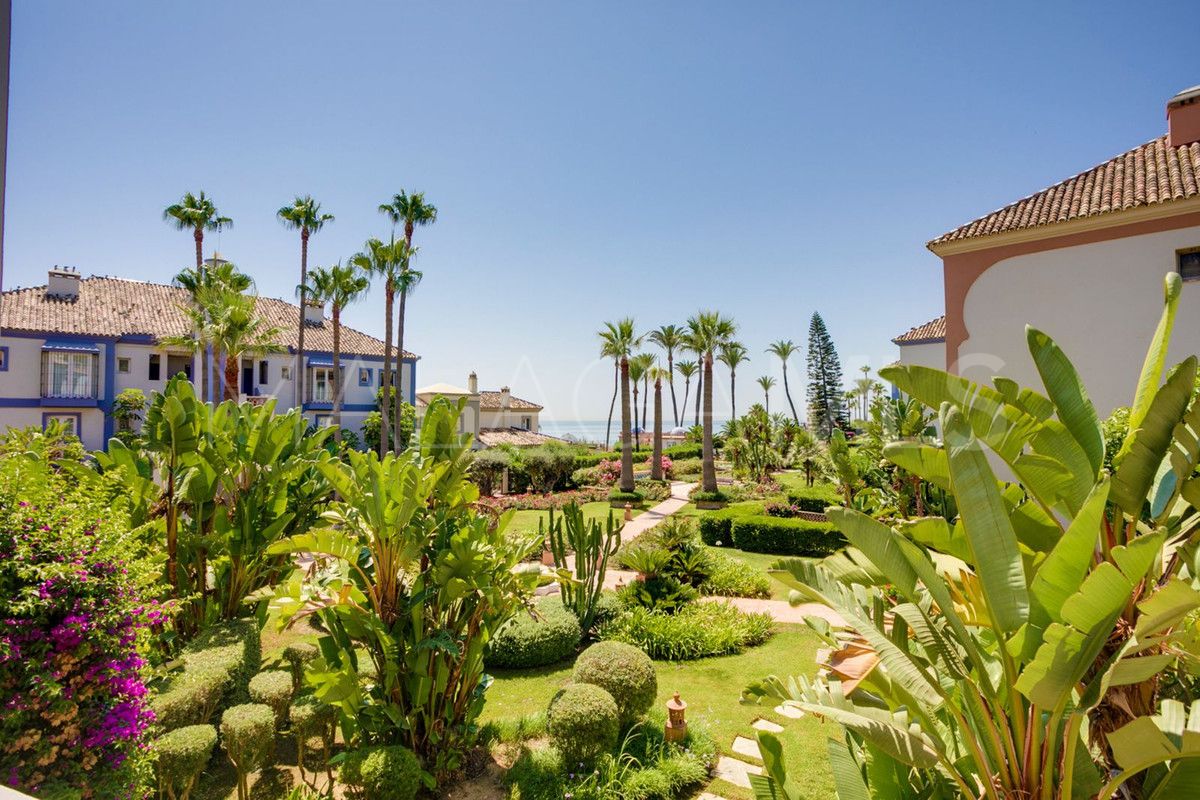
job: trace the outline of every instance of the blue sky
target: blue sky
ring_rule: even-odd
[[[338,220],[312,240],[311,262],[330,264],[390,229],[374,208],[401,188],[423,190],[440,209],[439,223],[416,234],[425,281],[409,303],[408,342],[422,357],[417,382],[463,382],[473,368],[486,389],[508,384],[559,419],[604,417],[611,389],[610,366],[596,362],[596,331],[604,320],[632,314],[643,330],[712,307],[734,316],[754,359],[739,372],[740,406],[760,394],[752,378],[780,369],[762,350],[774,338],[804,340],[812,311],[822,313],[852,376],[859,363],[878,367],[896,358],[891,336],[941,313],[941,265],[923,243],[946,230],[1164,133],[1165,100],[1200,77],[1180,21],[1195,16],[1192,3],[1161,3],[1144,15],[1117,4],[609,3],[46,3],[16,0],[14,10],[5,268],[6,288],[44,283],[47,266],[73,264],[83,272],[165,281],[192,259],[192,240],[161,222],[161,210],[187,190],[208,192],[237,224],[220,238],[220,250],[256,279],[262,295],[290,296],[298,277],[298,240],[274,220],[274,211],[297,194],[312,193]],[[382,291],[347,311],[348,324],[382,333]],[[792,365],[794,397],[802,392],[802,359]]]

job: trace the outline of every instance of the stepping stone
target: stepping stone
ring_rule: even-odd
[[[782,726],[769,720],[759,718],[752,723],[752,727],[756,729],[773,733],[781,733],[784,729]]]
[[[714,776],[734,785],[744,788],[750,788],[749,774],[758,775],[762,772],[761,767],[755,766],[734,758],[721,756],[718,761],[714,772]]]
[[[798,719],[803,716],[803,712],[793,706],[787,705],[780,705],[773,710],[779,715],[794,719]]]
[[[761,760],[761,752],[756,741],[739,735],[735,737],[731,748],[736,754]]]

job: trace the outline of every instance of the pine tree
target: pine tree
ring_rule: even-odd
[[[810,323],[807,359],[809,420],[813,431],[828,441],[835,428],[845,426],[848,422],[843,399],[843,384],[842,368],[835,346],[819,313],[814,313]]]

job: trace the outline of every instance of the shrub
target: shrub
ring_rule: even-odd
[[[691,491],[689,498],[694,502],[727,502],[731,499],[729,494],[719,489],[712,491],[704,491],[699,486]]]
[[[393,745],[366,749],[356,767],[358,785],[370,800],[413,800],[422,784],[420,763],[412,751],[403,746]]]
[[[704,461],[700,458],[682,458],[673,461],[673,476],[677,479],[687,476],[701,475]]]
[[[611,694],[617,705],[621,722],[625,726],[641,718],[652,705],[657,693],[657,679],[654,666],[647,654],[636,647],[620,642],[600,642],[586,649],[577,660],[573,672],[573,679],[580,683],[587,683],[602,687]]]
[[[198,778],[210,759],[217,740],[217,732],[211,725],[203,724],[178,728],[159,737],[154,743],[153,748],[157,756],[156,770],[160,797],[166,793],[176,800],[187,800]]]
[[[512,465],[512,459],[505,451],[497,449],[489,449],[476,452],[472,461],[469,473],[470,479],[479,487],[481,496],[491,496],[500,486],[504,472]]]
[[[635,481],[636,491],[646,500],[658,502],[668,499],[671,495],[670,484],[666,481],[655,481],[649,478],[646,478]]]
[[[594,625],[600,625],[614,618],[621,613],[624,607],[617,593],[605,591],[598,599],[594,611]]]
[[[600,637],[606,640],[603,644],[624,643],[660,659],[687,660],[739,652],[746,647],[759,645],[773,634],[773,622],[768,614],[747,614],[724,602],[699,602],[687,605],[672,613],[637,606],[629,609],[599,630]]]
[[[304,683],[304,671],[306,666],[318,656],[319,651],[315,644],[304,641],[290,643],[283,651],[283,658],[288,663],[292,676],[294,694],[298,694]]]
[[[618,489],[614,489],[608,495],[609,502],[627,502],[636,506],[642,503],[644,499],[643,495],[639,491],[628,492],[624,492]]]
[[[539,510],[560,509],[573,502],[581,505],[588,503],[607,499],[609,491],[602,487],[588,487],[585,488],[547,495],[541,494],[513,494],[497,497],[481,497],[479,502],[498,511],[510,510]]]
[[[702,444],[696,443],[686,443],[668,447],[663,450],[664,455],[668,456],[677,461],[681,459],[701,459],[703,454],[703,448]]]
[[[827,506],[842,505],[844,500],[833,487],[829,486],[816,485],[811,487],[804,487],[789,489],[787,493],[787,500],[789,504],[797,507],[801,510],[816,513],[824,513]]]
[[[567,611],[558,597],[549,597],[538,602],[536,606],[537,618],[523,612],[505,624],[490,642],[486,656],[487,666],[495,668],[527,668],[547,665],[561,661],[573,653],[578,646],[581,638],[580,622],[574,613]]]
[[[250,680],[248,690],[252,702],[270,706],[275,716],[275,722],[277,729],[281,729],[286,721],[288,708],[293,695],[292,675],[288,671],[279,670],[263,671],[256,675]]]
[[[234,620],[217,624],[205,630],[185,647],[182,657],[186,672],[222,670],[229,676],[229,683],[218,707],[223,709],[233,705],[246,702],[249,698],[248,688],[251,677],[258,672],[261,662],[261,643],[258,625],[254,620]]]
[[[710,552],[709,574],[700,585],[700,593],[707,596],[770,598],[770,578],[760,570],[745,562],[718,552]]]
[[[734,519],[748,516],[759,515],[763,513],[763,503],[748,502],[729,506],[719,511],[703,514],[699,519],[699,529],[701,540],[709,546],[731,546],[731,527]]]
[[[157,727],[165,733],[186,726],[202,725],[208,722],[216,712],[221,699],[225,694],[231,679],[228,671],[220,668],[199,668],[179,674],[172,682],[167,690],[156,695],[149,704],[155,715]]]
[[[558,488],[565,488],[566,483],[575,467],[574,452],[568,447],[557,444],[549,444],[525,450],[522,455],[522,461],[529,476],[532,487],[537,491],[548,493]]]
[[[821,557],[834,553],[846,546],[846,541],[831,523],[823,522],[814,522],[802,520],[762,516],[735,517],[731,524],[731,539],[734,547],[745,551],[781,555]]]
[[[267,765],[274,747],[275,731],[275,718],[271,707],[260,704],[242,704],[227,709],[222,715],[220,729],[222,744],[237,773],[238,800],[247,800],[248,794],[247,775]]]
[[[298,758],[298,764],[303,772],[304,764],[303,760],[305,747],[309,739],[315,736],[320,738],[324,759],[323,764],[328,767],[330,754],[334,743],[338,718],[338,709],[334,706],[320,701],[312,695],[305,695],[296,699],[290,707],[289,714],[296,738]]]
[[[573,683],[563,688],[551,700],[547,714],[547,726],[551,741],[568,764],[579,762],[587,763],[616,747],[620,729],[620,714],[616,700],[611,693],[601,686],[585,683]]]

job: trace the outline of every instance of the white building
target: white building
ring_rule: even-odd
[[[127,388],[139,388],[148,395],[164,388],[168,379],[181,371],[195,381],[202,373],[202,355],[164,346],[160,340],[191,333],[185,310],[190,296],[179,287],[111,277],[82,277],[72,269],[50,269],[47,286],[4,291],[0,308],[0,428],[42,426],[52,417],[70,423],[89,449],[102,449],[113,434],[112,404],[118,393]],[[282,300],[258,297],[255,310],[279,332],[277,342],[285,352],[241,359],[239,368],[241,399],[275,397],[279,412],[295,406],[299,306]],[[375,408],[377,391],[382,381],[383,342],[344,325],[341,329],[341,362],[343,381],[342,424],[356,431],[367,413]],[[333,397],[332,326],[320,307],[310,305],[307,315],[304,414],[318,424],[328,424]],[[400,395],[414,403],[414,376],[417,357],[405,352]]]
[[[438,395],[454,401],[465,398],[468,403],[459,421],[459,431],[473,434],[477,449],[504,444],[519,446],[534,446],[559,439],[539,433],[539,415],[543,406],[513,395],[507,385],[499,390],[479,390],[477,376],[472,371],[465,388],[443,383],[437,383],[415,390],[418,427],[428,405]]]
[[[892,339],[893,343],[899,347],[900,355],[897,363],[901,365],[917,365],[945,369],[945,315],[915,327]]]
[[[1172,270],[1182,274],[1184,285],[1169,358],[1171,364],[1200,351],[1200,157],[1200,86],[1174,96],[1167,106],[1167,133],[1079,174],[946,233],[927,245],[943,262],[945,313],[939,366],[983,383],[1000,374],[1029,387],[1042,385],[1027,349],[1024,325],[1030,324],[1051,335],[1071,358],[1101,416],[1131,401],[1137,376],[1163,305],[1163,275]],[[937,357],[937,342],[917,352],[917,342],[900,342],[902,363],[924,363]]]

